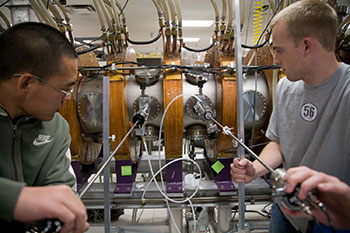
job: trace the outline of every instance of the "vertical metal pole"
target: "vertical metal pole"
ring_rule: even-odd
[[[109,76],[103,76],[103,117],[103,159],[105,163],[108,159],[110,154],[109,135],[109,120],[110,86],[110,80]],[[109,182],[110,170],[110,166],[109,164],[105,166],[104,173],[104,217],[105,233],[110,233],[110,224],[111,220],[110,213],[110,195]]]
[[[234,5],[235,25],[234,31],[235,41],[235,46],[236,68],[236,77],[237,83],[236,88],[237,96],[236,101],[237,99],[237,106],[238,138],[244,144],[244,119],[243,92],[243,86],[242,63],[242,59],[241,36],[241,32],[240,23],[241,19],[240,12],[240,0],[231,0],[234,1],[233,7]],[[245,198],[244,200],[245,192],[245,187],[244,183],[240,183],[238,191],[239,201],[239,232],[244,232],[245,224],[244,213],[245,215]],[[239,146],[237,152],[240,159],[244,156],[244,148],[241,146]]]

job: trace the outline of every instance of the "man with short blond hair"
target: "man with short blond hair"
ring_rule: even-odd
[[[287,77],[280,80],[277,86],[276,101],[266,134],[271,141],[261,152],[260,157],[275,169],[282,163],[285,169],[300,166],[305,166],[338,177],[341,181],[350,184],[350,148],[349,144],[350,138],[350,66],[337,61],[334,50],[337,26],[337,16],[335,12],[328,4],[318,0],[303,0],[292,4],[278,13],[272,23],[272,39],[275,63],[279,65]],[[274,233],[303,232],[307,231],[309,219],[305,218],[292,218],[283,214],[278,205],[274,204],[272,208],[272,215],[270,223],[270,232]],[[257,161],[251,162],[246,159],[235,159],[231,166],[231,174],[234,182],[248,182],[267,173],[267,169]]]

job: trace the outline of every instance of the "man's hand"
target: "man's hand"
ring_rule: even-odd
[[[236,158],[235,158],[230,166],[231,170],[230,171],[233,182],[234,181],[237,183],[247,183],[251,182],[254,178],[255,173],[256,171],[254,166],[252,162],[244,158],[240,160]]]
[[[304,167],[299,167],[288,169],[284,178],[287,183],[285,190],[286,193],[291,193],[299,182],[301,185],[298,197],[302,200],[306,198],[309,192],[316,190],[317,197],[325,206],[328,213],[329,214],[335,228],[340,229],[350,229],[350,188],[349,186],[335,177],[321,172],[318,172],[307,167],[303,166]],[[328,221],[325,214],[318,208],[313,208],[312,212],[316,219],[322,223],[328,226]],[[291,215],[298,216],[303,215],[303,213],[299,211],[297,212],[288,210],[283,208],[284,212]]]
[[[24,187],[20,193],[14,213],[13,219],[17,221],[30,223],[45,219],[59,219],[64,224],[60,232],[65,233],[71,232],[78,233],[84,232],[88,230],[89,226],[87,222],[87,216],[85,207],[82,202],[74,193],[69,186],[63,185],[55,185],[57,186],[33,187]]]

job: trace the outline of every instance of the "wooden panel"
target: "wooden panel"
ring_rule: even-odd
[[[72,156],[79,156],[79,152],[80,152],[79,148],[83,142],[82,136],[81,135],[80,128],[77,115],[76,112],[76,108],[75,91],[70,99],[65,101],[64,104],[59,113],[66,119],[69,125],[70,129],[71,140],[71,144],[70,148]]]
[[[110,86],[110,135],[115,134],[116,138],[115,142],[111,142],[112,151],[115,149],[127,133],[130,127],[128,121],[129,123],[129,118],[125,98],[125,81],[121,74],[115,74],[110,76],[111,77]],[[129,139],[127,138],[115,155],[115,158],[119,160],[122,159],[130,159]]]
[[[234,128],[232,132],[236,135],[237,133],[237,127],[236,88],[236,79],[234,75],[225,74],[217,80],[216,84],[217,86],[217,117],[219,121],[223,126],[227,126],[231,128]],[[218,152],[218,158],[223,157],[232,157],[232,154],[226,152],[234,152],[234,150],[231,137],[220,133],[218,136],[217,150]],[[220,62],[221,66],[227,66],[234,61],[234,57],[222,57]]]
[[[183,98],[181,97],[174,101],[168,110],[164,122],[164,134],[165,154],[167,159],[172,158],[177,158],[182,157],[183,131]],[[179,95],[183,93],[183,84],[182,77],[180,71],[175,73],[167,74],[163,81],[163,85],[164,111],[172,99]],[[180,64],[180,58],[176,59],[170,59],[164,58],[164,64]]]

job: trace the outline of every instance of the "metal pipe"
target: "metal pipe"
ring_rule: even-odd
[[[219,30],[219,13],[217,5],[215,1],[214,0],[210,0],[213,6],[215,13],[215,26],[214,30],[215,36],[215,40],[219,39],[217,38]]]
[[[109,125],[110,127],[109,120],[110,91],[110,76],[103,76],[103,104],[102,108],[103,113],[102,118],[103,116],[103,158],[106,162],[104,164],[100,169],[100,171],[104,170],[104,215],[105,233],[110,233],[111,211],[110,205],[109,186],[109,176],[110,172],[109,161],[110,160],[109,155],[110,151],[109,136]]]
[[[3,19],[7,26],[8,29],[9,27],[10,29],[11,25],[9,21],[5,15],[0,11],[0,17]]]
[[[44,4],[39,0],[37,0],[37,4],[40,9],[43,13],[44,16],[45,14],[45,18],[48,20],[48,24],[53,27],[57,29],[58,29],[58,25],[57,27],[56,23],[51,16],[46,10]]]
[[[242,58],[241,36],[240,19],[240,0],[235,0],[235,28],[234,32],[235,42],[235,47],[236,69],[236,75],[237,81],[236,88],[237,96],[236,100],[237,104],[237,117],[238,129],[237,129],[240,145],[244,144],[244,123],[243,88]],[[238,191],[239,201],[239,231],[243,232],[245,227],[245,221],[244,217],[245,213],[245,198],[244,200],[245,192],[245,184],[240,182]],[[237,151],[238,153],[238,157],[240,158],[244,157],[244,151],[243,147],[239,147]],[[234,1],[230,0],[228,1]]]
[[[99,4],[97,1],[98,0],[93,0],[93,2],[96,8],[97,13],[100,23],[101,27],[101,31],[104,32],[105,32],[106,29],[104,19],[102,15],[103,14]]]
[[[43,23],[47,23],[48,25],[47,20],[45,16],[38,5],[35,0],[29,0],[31,6],[37,17],[39,21],[39,22]]]
[[[102,12],[104,16],[109,29],[111,31],[113,27],[112,28],[112,24],[111,19],[110,19],[104,4],[102,1],[103,0],[97,0],[97,3],[100,4],[100,9],[102,9]]]

